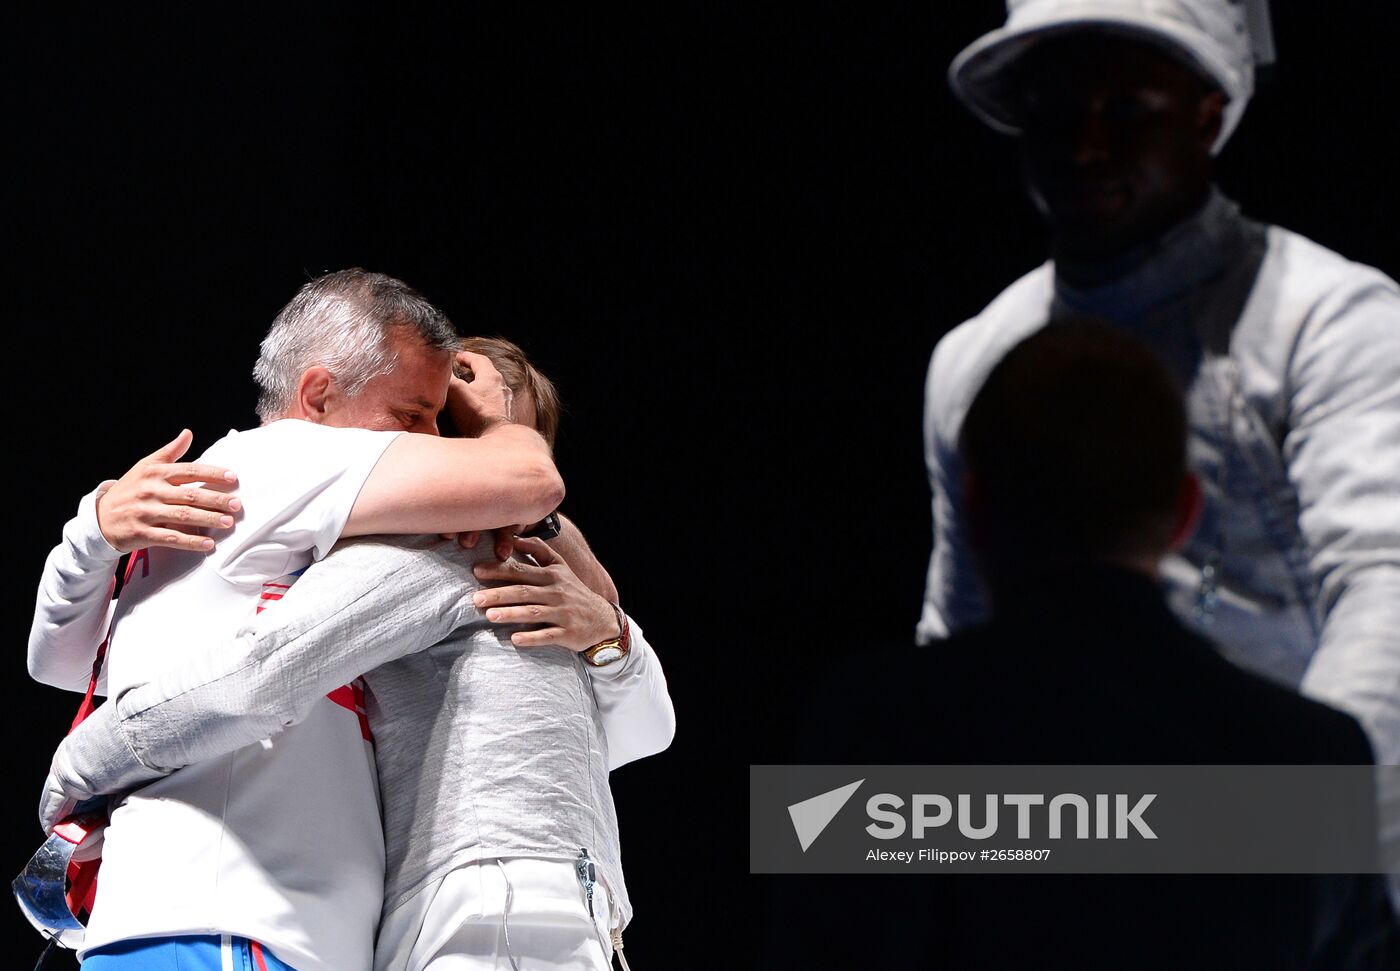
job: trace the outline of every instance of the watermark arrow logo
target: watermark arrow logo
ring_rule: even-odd
[[[854,782],[788,806],[789,815],[803,852],[816,840],[865,780],[861,779]]]

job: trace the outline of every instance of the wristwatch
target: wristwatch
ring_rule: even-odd
[[[590,666],[601,667],[614,663],[626,657],[630,650],[630,627],[626,616],[618,604],[611,604],[617,615],[619,626],[619,633],[617,637],[605,640],[581,652],[583,658]]]
[[[547,540],[557,537],[561,531],[561,525],[557,512],[552,512],[530,530],[519,534],[523,538],[536,538]]]

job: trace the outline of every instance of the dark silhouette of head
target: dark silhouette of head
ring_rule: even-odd
[[[1028,192],[1054,232],[1056,259],[1085,262],[1112,258],[1154,238],[1204,204],[1210,188],[1212,148],[1220,134],[1227,97],[1215,82],[1168,48],[1140,38],[1104,30],[1077,30],[1040,41],[1016,63],[1012,83],[1022,165]]]
[[[965,418],[960,437],[972,545],[993,595],[1006,583],[1089,563],[1111,562],[1153,572],[1160,557],[1189,535],[1199,508],[1199,490],[1186,465],[1186,420],[1181,390],[1152,353],[1127,335],[1098,322],[1073,321],[1052,324],[1015,347],[991,372]]]

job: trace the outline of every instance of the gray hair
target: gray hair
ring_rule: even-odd
[[[282,417],[294,404],[298,383],[306,368],[319,365],[327,369],[348,398],[358,395],[372,378],[392,372],[397,360],[388,340],[392,327],[411,327],[429,348],[454,352],[459,346],[459,335],[445,314],[407,284],[390,276],[355,268],[328,273],[307,283],[278,314],[262,344],[252,375],[261,389],[256,411],[263,423]]]

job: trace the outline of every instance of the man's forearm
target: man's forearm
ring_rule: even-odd
[[[564,487],[547,445],[537,433],[523,426],[502,422],[475,439],[449,439],[413,434],[400,435],[386,450],[359,493],[341,535],[442,533],[491,529],[541,520],[555,509],[564,497]]]

